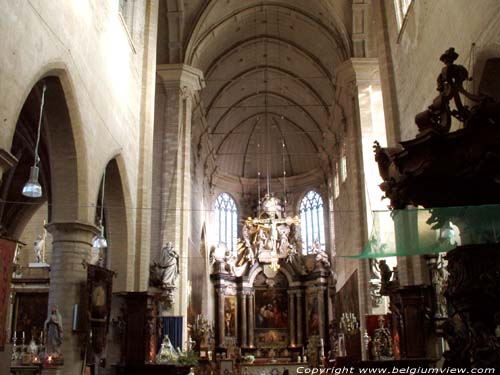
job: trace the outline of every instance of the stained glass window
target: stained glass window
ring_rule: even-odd
[[[224,243],[229,250],[234,253],[236,252],[237,233],[238,215],[236,204],[234,200],[229,194],[224,192],[217,197],[214,208],[215,217],[214,218],[216,231],[215,236],[216,243]]]
[[[322,197],[316,191],[309,191],[301,201],[299,211],[301,223],[302,249],[303,254],[308,254],[314,252],[315,247],[319,246],[323,250],[325,250],[325,236],[324,213],[324,206]]]

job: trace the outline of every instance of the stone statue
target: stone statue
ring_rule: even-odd
[[[378,328],[374,330],[373,339],[373,354],[375,359],[393,359],[393,352],[392,337],[391,333],[389,329],[385,327],[385,320],[383,316],[378,317]]]
[[[443,68],[437,79],[437,90],[439,94],[428,108],[428,109],[416,115],[415,121],[420,131],[428,129],[433,129],[442,133],[448,133],[451,126],[451,117],[454,116],[460,121],[465,121],[470,115],[469,109],[463,105],[460,96],[461,93],[470,99],[476,99],[473,95],[469,94],[463,87],[463,82],[467,80],[469,76],[466,68],[460,65],[456,65],[454,62],[459,56],[452,47],[450,48],[441,55],[440,60],[445,66]],[[450,108],[450,103],[453,99],[456,109],[452,111]]]
[[[162,282],[164,286],[168,287],[175,286],[175,283],[179,274],[179,256],[174,249],[172,242],[168,242],[162,249],[160,259],[159,266],[162,270]]]
[[[317,239],[313,242],[312,249],[313,254],[316,254],[315,261],[316,259],[316,263],[328,269],[331,266],[329,258],[327,252],[322,249],[321,246],[319,239]]]
[[[61,356],[61,349],[63,334],[62,318],[60,313],[59,313],[57,305],[52,305],[51,310],[44,324],[44,329],[46,340],[45,344],[47,353],[48,355],[57,356]]]
[[[160,364],[167,363],[174,363],[178,360],[179,354],[173,346],[170,340],[168,335],[165,335],[161,344],[160,350],[159,351],[156,357],[156,362]]]
[[[390,280],[392,276],[392,272],[384,259],[381,259],[378,264],[378,266],[380,273],[381,283],[380,294],[383,295],[388,295],[389,290],[390,286]]]
[[[43,260],[43,252],[45,240],[44,241],[43,235],[39,234],[34,242],[34,248],[33,248],[35,255],[36,259],[36,263],[41,263]]]

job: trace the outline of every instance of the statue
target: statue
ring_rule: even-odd
[[[62,356],[61,352],[61,348],[63,335],[62,318],[60,313],[59,313],[57,305],[52,305],[51,310],[44,324],[44,332],[46,339],[45,343],[47,354],[51,356]]]
[[[43,254],[44,250],[45,240],[43,235],[39,234],[34,242],[34,247],[33,249],[35,254],[36,262],[37,263],[42,263],[43,261]]]
[[[329,258],[327,252],[322,249],[321,246],[319,239],[317,239],[313,242],[312,249],[312,253],[316,255],[315,259],[317,263],[328,269],[331,266]]]
[[[161,252],[160,261],[158,265],[161,269],[162,276],[161,277],[163,286],[168,287],[176,286],[175,285],[176,280],[179,274],[179,256],[175,250],[174,250],[172,242],[167,242],[167,244],[162,248]]]
[[[391,333],[389,329],[385,327],[385,320],[383,316],[379,316],[378,321],[378,328],[374,330],[373,339],[373,352],[374,358],[378,360],[383,359],[393,359],[393,352],[392,337]]]
[[[439,93],[427,110],[417,114],[415,118],[415,122],[420,130],[433,129],[443,133],[448,133],[451,126],[451,117],[452,115],[463,121],[467,116],[468,112],[467,108],[462,105],[459,93],[464,91],[462,85],[464,81],[468,79],[468,72],[463,66],[454,64],[454,61],[459,57],[454,48],[450,48],[439,58],[445,65],[442,70],[437,79],[437,89]],[[449,103],[453,98],[457,109],[451,112]]]
[[[384,259],[381,259],[378,265],[380,273],[381,282],[380,293],[382,295],[388,295],[389,289],[391,285],[390,280],[393,272],[392,272]]]
[[[161,344],[160,350],[159,351],[156,357],[156,362],[160,364],[169,363],[176,363],[179,357],[179,354],[173,346],[170,340],[168,335],[165,335]]]

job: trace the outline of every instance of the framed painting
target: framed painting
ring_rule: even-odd
[[[228,337],[237,337],[237,303],[236,296],[225,296],[224,301],[224,324],[225,326],[224,331],[224,335]]]
[[[319,333],[319,305],[318,297],[317,293],[312,293],[307,295],[306,316],[307,332],[309,336],[318,335]]]
[[[288,297],[285,289],[273,289],[269,290],[255,290],[255,329],[288,329]]]
[[[41,331],[42,332],[44,323],[47,318],[48,308],[48,292],[32,293],[23,293],[19,292],[15,294],[15,300],[12,331],[17,333],[18,340],[22,338],[22,331],[25,335],[25,343],[28,345],[32,338],[34,338],[38,344],[39,343]]]

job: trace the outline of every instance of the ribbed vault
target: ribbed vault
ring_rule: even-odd
[[[213,156],[220,171],[234,176],[252,178],[269,174],[273,177],[282,176],[285,169],[287,176],[299,175],[318,168],[321,154],[326,152],[324,143],[325,135],[330,129],[336,90],[334,79],[336,67],[350,56],[350,49],[345,28],[331,2],[324,0],[305,1],[297,0],[255,1],[251,0],[212,0],[199,5],[196,17],[191,16],[193,23],[182,30],[186,35],[184,51],[184,62],[203,71],[207,84],[201,95],[206,115]],[[185,3],[194,6],[195,1]]]

